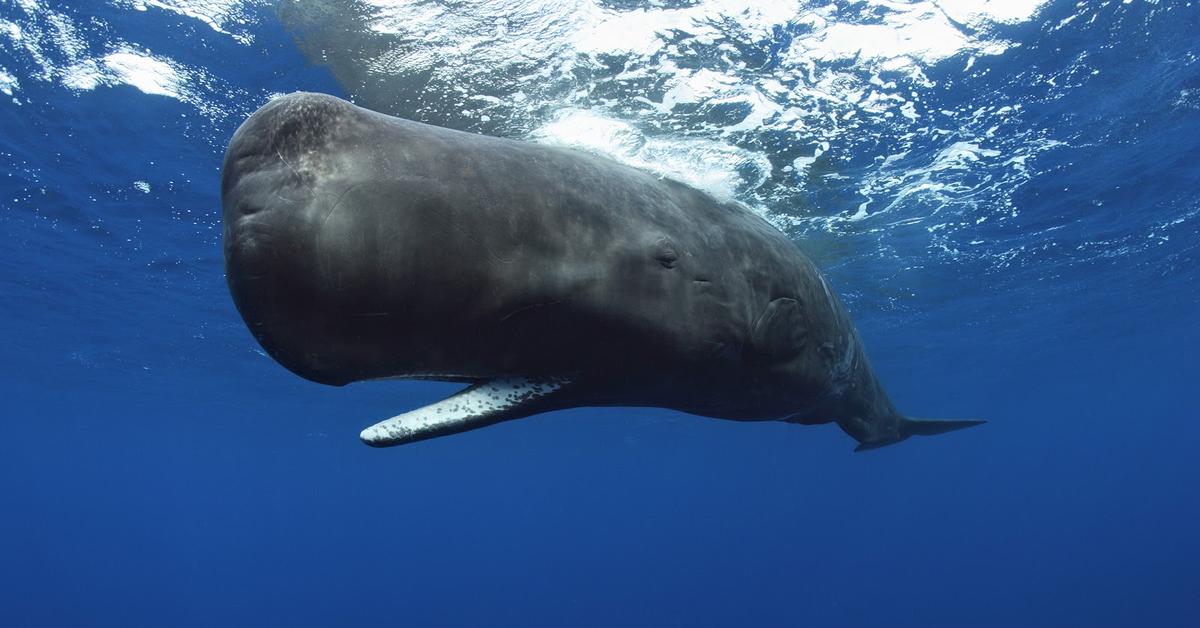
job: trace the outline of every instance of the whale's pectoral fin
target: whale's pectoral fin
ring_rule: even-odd
[[[514,377],[488,380],[473,385],[439,402],[385,420],[362,431],[360,437],[366,444],[376,447],[393,446],[484,427],[505,421],[575,405],[561,398],[562,391],[570,386],[570,380],[561,377],[531,378]]]
[[[897,418],[894,435],[868,440],[861,440],[855,451],[859,452],[882,447],[902,441],[912,436],[925,436],[936,435],[987,423],[983,420],[941,420],[913,419],[902,416]]]

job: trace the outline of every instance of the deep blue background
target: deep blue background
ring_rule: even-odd
[[[1196,193],[1200,188],[1200,106],[1171,105],[1199,84],[1195,11],[1155,20],[1110,14],[1051,36],[1016,32],[1027,45],[990,63],[1030,68],[1086,52],[1106,78],[1064,99],[1038,99],[1013,82],[1008,96],[1029,96],[1029,122],[1069,128],[1074,147],[1049,154],[1017,197],[1025,218],[992,235],[1017,242],[1041,221],[1102,238],[1181,217],[1161,245],[1113,250],[1084,260],[1049,250],[1036,266],[966,282],[973,270],[932,265],[923,304],[891,312],[860,296],[855,307],[868,348],[897,405],[925,417],[987,417],[985,428],[858,455],[838,429],[720,422],[645,409],[574,410],[391,450],[366,449],[355,438],[362,426],[446,394],[453,386],[394,382],[331,389],[299,380],[260,354],[227,298],[221,266],[218,185],[222,145],[264,90],[342,92],[323,69],[308,65],[281,26],[264,17],[247,48],[182,17],[153,12],[137,17],[143,43],[222,76],[228,114],[203,118],[189,105],[122,86],[79,92],[31,78],[38,70],[16,49],[0,48],[0,64],[21,79],[20,105],[0,101],[0,230],[0,348],[0,625],[9,626],[613,626],[1193,626],[1200,584],[1198,321]],[[873,258],[835,264],[831,275],[847,290],[883,262]],[[127,14],[107,6],[56,9],[125,25]],[[986,100],[990,86],[965,80],[941,97]],[[150,195],[131,188],[133,179],[150,183]]]

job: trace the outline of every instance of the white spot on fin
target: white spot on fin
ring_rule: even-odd
[[[517,377],[490,380],[473,385],[454,395],[436,403],[399,415],[376,424],[362,431],[360,437],[366,444],[378,447],[391,446],[482,427],[506,420],[519,418],[565,406],[543,403],[546,398],[569,383],[566,378],[523,378]]]

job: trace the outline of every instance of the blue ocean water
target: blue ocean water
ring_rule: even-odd
[[[606,1],[285,3],[170,0],[57,3],[25,0],[0,4],[0,292],[0,399],[0,626],[1193,626],[1200,585],[1197,374],[1200,327],[1200,6],[1193,2],[837,2]],[[374,108],[456,128],[577,146],[660,171],[750,204],[794,237],[822,266],[856,318],[874,364],[898,407],[916,416],[988,418],[988,426],[861,454],[838,428],[723,422],[649,409],[576,409],[389,450],[366,449],[356,437],[363,426],[446,395],[455,385],[389,382],[331,388],[299,380],[262,354],[231,304],[222,275],[219,169],[225,144],[240,121],[275,94],[296,90],[329,92]]]

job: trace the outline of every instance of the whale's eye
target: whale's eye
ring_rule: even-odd
[[[672,242],[665,238],[661,238],[656,243],[655,251],[653,257],[665,268],[671,269],[675,267],[679,257],[677,252]]]

